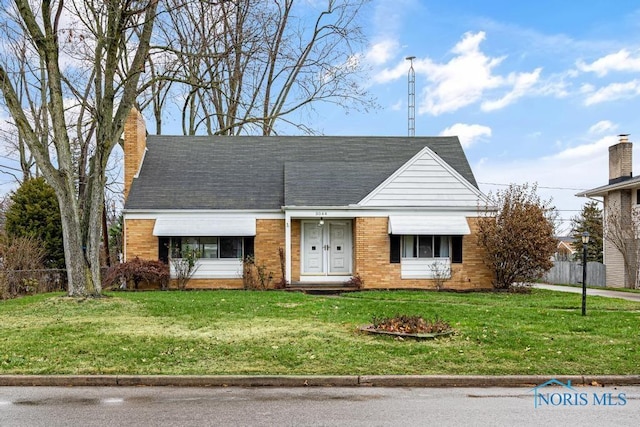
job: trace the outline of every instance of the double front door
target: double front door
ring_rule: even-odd
[[[302,274],[307,275],[332,276],[349,276],[352,272],[352,236],[350,220],[323,220],[318,221],[302,221]]]

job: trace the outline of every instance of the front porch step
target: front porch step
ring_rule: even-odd
[[[355,292],[359,290],[359,288],[341,283],[328,283],[298,282],[294,282],[285,288],[286,291],[300,292],[317,295],[330,295],[348,292]]]

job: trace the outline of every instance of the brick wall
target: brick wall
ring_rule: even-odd
[[[187,289],[243,289],[243,283],[242,279],[192,279],[188,282]],[[158,290],[160,285],[152,283],[141,283],[138,288],[144,290]],[[169,289],[178,289],[178,285],[173,279],[169,285]]]
[[[134,176],[138,173],[146,146],[146,127],[144,119],[140,113],[136,108],[132,108],[125,122],[124,133],[124,199],[126,200],[128,196]]]
[[[390,238],[388,232],[388,219],[384,217],[376,217],[374,218],[356,218],[354,222],[354,274],[359,274],[364,282],[364,288],[409,288],[436,289],[436,281],[429,279],[401,279],[401,265],[397,263],[390,263]],[[476,243],[475,234],[477,230],[477,220],[471,217],[468,221],[472,234],[463,238],[463,264],[452,264],[452,278],[444,283],[444,287],[452,289],[480,289],[491,288],[492,276],[491,272],[484,264],[482,260],[482,250]]]
[[[452,273],[451,287],[455,289],[474,289],[491,288],[493,280],[493,273],[484,263],[484,250],[477,242],[478,218],[466,218],[472,234],[463,237],[463,263],[454,265]]]
[[[364,281],[364,288],[376,288],[387,289],[398,288],[435,289],[436,285],[435,280],[425,279],[401,279],[401,265],[397,263],[390,263],[390,240],[388,232],[388,220],[385,216],[371,218],[355,218],[353,225],[353,243],[354,275],[359,274]],[[485,267],[482,260],[482,251],[476,242],[477,220],[471,217],[468,221],[472,234],[463,238],[463,264],[452,264],[452,278],[444,283],[444,287],[452,289],[482,289],[491,287],[492,276],[490,270]],[[272,272],[274,282],[280,279],[281,273],[278,249],[285,246],[284,220],[256,220],[255,258],[258,265],[266,265],[266,272]],[[136,256],[145,259],[158,259],[158,238],[152,235],[155,220],[141,220],[127,219],[125,223],[126,253],[129,260]],[[292,220],[292,281],[300,281],[300,242],[301,220]],[[242,288],[243,284],[241,279],[191,279],[188,288]]]
[[[279,253],[279,248],[285,248],[285,237],[284,220],[268,220],[258,219],[256,222],[256,233],[254,250],[255,252],[255,260],[257,265],[265,265],[267,273],[270,272],[273,274],[273,281],[276,282],[282,278]]]
[[[291,229],[292,255],[292,271],[291,277],[292,282],[300,281],[301,271],[301,220],[291,220]]]
[[[151,260],[158,260],[158,238],[153,235],[153,229],[155,224],[155,220],[143,219],[125,219],[125,253],[126,257],[125,261],[131,260],[137,256],[142,259]]]
[[[619,143],[609,147],[609,183],[613,183],[620,179],[628,179],[632,177],[632,150],[633,144],[624,137]]]
[[[236,279],[190,279],[187,285],[187,289],[243,289],[244,287],[243,281],[240,277]],[[177,288],[177,285],[173,284],[170,286],[173,288]]]
[[[390,264],[390,240],[388,232],[388,217],[374,217],[372,218],[355,218],[354,223],[354,275],[358,273],[364,282],[364,288],[386,288],[403,287],[400,283],[400,264]]]
[[[284,246],[284,220],[257,220],[256,226],[257,234],[255,241],[255,254],[256,262],[260,265],[265,264],[267,272],[272,272],[275,281],[280,279],[281,275],[278,248]],[[125,230],[126,260],[130,260],[136,257],[149,260],[158,260],[158,238],[153,236],[154,220],[126,219],[125,224]],[[243,288],[242,279],[191,279],[187,288]]]

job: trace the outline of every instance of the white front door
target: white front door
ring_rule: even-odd
[[[309,274],[325,274],[324,259],[325,248],[324,250],[323,227],[319,226],[317,222],[305,222],[303,232],[303,256],[304,262],[303,272]]]
[[[303,251],[302,256],[303,274],[308,275],[339,276],[350,276],[352,272],[352,243],[351,222],[347,220],[325,220],[322,226],[319,221],[303,221],[302,245]]]

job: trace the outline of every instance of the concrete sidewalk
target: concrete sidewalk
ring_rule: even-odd
[[[570,380],[573,386],[623,386],[640,385],[640,375],[568,375],[561,376],[527,375],[489,376],[424,375],[388,375],[334,376],[193,376],[132,375],[0,375],[0,386],[55,386],[59,387],[74,386],[162,386],[185,387],[429,387],[436,388],[459,387],[536,387],[552,378],[565,383]]]
[[[605,289],[601,289],[587,288],[587,296],[599,296],[611,298],[617,298],[631,301],[640,302],[640,293],[635,293],[619,291],[616,291],[609,288]],[[567,286],[562,286],[546,284],[533,284],[534,288],[556,291],[582,294],[582,288]]]

